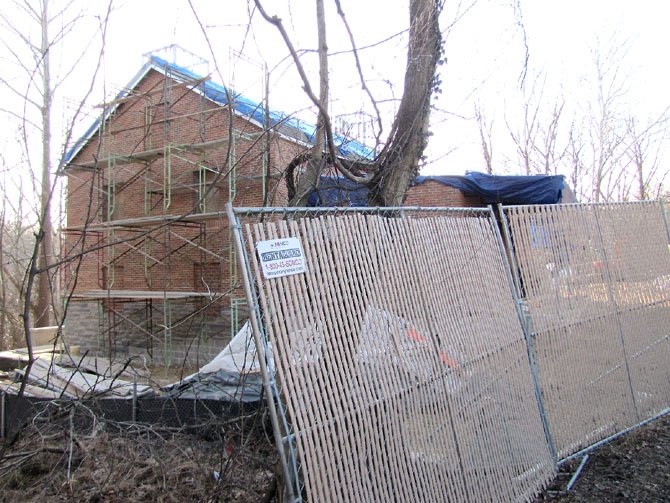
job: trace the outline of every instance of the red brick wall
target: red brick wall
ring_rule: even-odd
[[[436,207],[480,207],[485,206],[479,197],[473,196],[467,196],[459,190],[432,180],[428,180],[423,183],[414,186],[409,189],[404,205],[409,206]]]
[[[116,187],[114,220],[151,216],[187,214],[197,205],[197,167],[201,162],[210,169],[207,180],[218,181],[207,197],[205,212],[222,211],[231,194],[235,206],[260,206],[264,204],[262,175],[264,139],[259,138],[260,128],[238,116],[233,115],[233,126],[239,134],[232,152],[225,141],[216,147],[196,151],[178,146],[218,141],[228,137],[230,118],[229,110],[205,99],[187,86],[173,84],[171,90],[161,73],[151,70],[136,88],[138,98],[122,102],[107,122],[101,134],[96,134],[76,156],[68,173],[68,227],[82,227],[87,221],[94,224],[105,221],[108,208],[105,190],[110,184],[109,169],[113,170]],[[136,290],[225,291],[230,287],[229,236],[225,217],[196,224],[177,224],[155,230],[148,226],[115,229],[113,237],[108,230],[66,235],[65,248],[73,254],[114,239],[128,241],[86,255],[66,268],[65,278],[70,285],[78,271],[77,292],[103,288]],[[277,206],[287,204],[286,188],[282,176],[284,168],[304,147],[273,134],[270,145],[270,178],[266,179],[267,204]],[[466,196],[459,190],[431,181],[410,188],[405,203],[410,206],[446,206],[465,207],[482,206],[478,198]],[[110,153],[119,156],[163,148],[170,143],[170,154],[146,158],[143,162],[123,163],[120,157],[110,160]],[[212,253],[224,257],[220,272],[214,276],[208,263],[217,258]],[[76,169],[77,164],[90,162],[99,159],[97,169]],[[229,173],[228,155],[236,159],[234,178]],[[166,172],[171,182],[169,205],[165,189]],[[216,276],[219,285],[210,284]],[[111,267],[103,268],[112,260]]]
[[[105,125],[103,131],[93,136],[74,159],[68,172],[68,228],[81,228],[86,222],[94,224],[106,221],[107,202],[106,189],[110,184],[109,169],[113,169],[116,188],[114,220],[190,213],[198,203],[197,170],[200,163],[216,173],[208,173],[209,182],[218,181],[207,197],[205,212],[222,211],[231,194],[235,206],[263,206],[263,152],[265,140],[260,137],[261,128],[233,114],[233,127],[237,132],[234,151],[230,151],[227,140],[212,148],[194,150],[177,146],[213,142],[229,137],[230,111],[208,100],[186,86],[173,83],[171,90],[161,73],[151,70],[135,88],[138,98],[123,101]],[[226,217],[222,217],[197,223],[175,224],[158,229],[154,226],[116,227],[113,237],[108,230],[87,233],[84,249],[113,239],[128,241],[86,255],[77,268],[72,263],[65,271],[66,284],[73,285],[74,276],[78,270],[77,292],[105,288],[133,290],[227,291],[230,283],[229,238]],[[285,166],[305,147],[272,134],[270,146],[270,177],[266,181],[269,205],[286,205],[286,192],[281,175]],[[170,144],[170,155],[159,155],[125,164],[120,156],[164,148]],[[65,248],[72,255],[81,250],[81,233],[65,233]],[[99,160],[97,169],[77,169],[77,165],[95,160]],[[211,263],[217,259],[212,253],[223,257],[219,271],[213,272]],[[236,159],[234,177],[229,172],[228,155]],[[169,205],[165,189],[166,172],[171,182]],[[111,259],[113,267],[102,270]],[[112,153],[116,162],[108,161]]]

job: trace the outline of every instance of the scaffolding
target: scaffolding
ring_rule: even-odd
[[[99,207],[89,211],[97,216],[92,223],[70,225],[62,231],[63,241],[70,243],[62,248],[73,253],[86,249],[89,269],[97,270],[97,289],[89,281],[86,288],[71,288],[69,298],[75,302],[95,303],[97,312],[96,345],[113,359],[125,344],[161,360],[169,367],[173,362],[175,337],[183,337],[187,327],[199,340],[188,343],[199,347],[212,332],[238,331],[246,302],[241,292],[235,292],[238,279],[237,261],[223,210],[225,202],[233,201],[238,194],[238,162],[236,148],[240,140],[259,142],[263,149],[261,166],[262,198],[266,201],[269,142],[261,140],[266,131],[250,133],[230,127],[230,133],[221,138],[208,138],[208,121],[231,105],[209,106],[203,87],[204,79],[185,80],[176,76],[166,66],[160,86],[127,95],[105,104],[106,110],[113,110],[101,123],[98,131],[102,152],[99,157],[71,164],[69,174],[76,179],[76,171],[82,173],[80,179],[90,179],[99,198]],[[176,106],[190,91],[199,97],[197,106],[182,111]],[[120,122],[123,126],[117,126],[115,119],[130,111],[142,113],[142,120]],[[73,267],[64,267],[62,285],[73,285]],[[129,149],[124,137],[141,130],[141,140]],[[210,159],[211,152],[221,157],[221,152],[227,153],[224,163]],[[182,130],[187,122],[189,126],[186,142]],[[187,270],[193,271],[190,283],[185,279]],[[214,310],[213,321],[205,319]],[[211,220],[223,220],[216,225]]]

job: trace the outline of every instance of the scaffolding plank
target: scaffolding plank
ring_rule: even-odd
[[[68,168],[94,168],[102,166],[107,166],[109,162],[113,159],[116,165],[129,164],[146,161],[160,157],[165,155],[166,147],[160,147],[127,154],[118,154],[107,157],[84,162],[70,164]],[[197,143],[189,144],[179,144],[171,145],[171,148],[179,150],[205,150],[217,147],[228,142],[228,137],[220,139]]]
[[[173,291],[151,291],[129,290],[101,290],[90,290],[72,294],[71,297],[75,299],[103,300],[108,298],[113,299],[172,299],[203,298],[220,297],[226,294],[215,292]]]

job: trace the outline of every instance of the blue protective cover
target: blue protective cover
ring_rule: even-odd
[[[310,207],[364,207],[368,205],[368,187],[352,181],[344,177],[330,176],[320,176],[319,187],[310,194],[307,204]]]
[[[204,80],[198,87],[207,98],[221,105],[228,105],[228,95],[232,98],[234,109],[242,115],[254,120],[261,125],[266,125],[266,115],[264,105],[249,99],[233,90],[209,80]],[[268,121],[270,126],[288,133],[295,139],[308,145],[313,143],[316,131],[316,127],[286,113],[270,110],[268,114]],[[340,156],[349,159],[360,159],[373,160],[376,151],[350,138],[335,134],[334,141]],[[147,65],[157,67],[163,70],[166,75],[189,80],[197,80],[203,77],[181,66],[171,63],[153,54]],[[107,116],[95,121],[78,141],[66,153],[64,160],[69,163],[82,145],[99,129],[101,120],[106,120]],[[117,99],[129,94],[127,89],[118,94]]]
[[[498,203],[520,205],[527,204],[555,204],[560,202],[565,178],[561,175],[552,176],[548,175],[514,176],[490,175],[479,172],[466,172],[465,176],[420,176],[415,179],[414,185],[421,184],[427,181],[433,181],[459,189],[467,195],[479,196],[485,204],[491,204]]]
[[[481,197],[483,204],[495,204],[499,203],[516,205],[531,204],[555,204],[560,202],[565,185],[563,176],[538,175],[526,176],[490,175],[478,172],[468,172],[462,176],[419,176],[414,179],[413,186],[432,181],[456,188],[467,195]],[[368,191],[366,186],[351,181],[343,177],[322,176],[318,187],[309,197],[308,206],[317,207],[347,206],[358,207],[367,206]],[[440,206],[440,201],[435,201],[436,206]]]

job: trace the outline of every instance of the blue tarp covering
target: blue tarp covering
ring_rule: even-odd
[[[327,176],[321,176],[319,184],[319,188],[310,194],[307,205],[311,207],[363,207],[367,206],[368,190],[366,186],[357,183],[343,177]]]
[[[468,172],[463,176],[417,176],[412,185],[418,185],[431,180],[457,189],[468,195],[480,197],[483,204],[555,204],[561,201],[562,192],[565,187],[563,176],[548,176],[544,175],[526,176],[509,176],[489,175],[477,172]],[[321,176],[320,187],[309,196],[308,206],[367,206],[368,188],[342,177]],[[442,201],[436,200],[433,205],[438,206],[443,205]]]
[[[314,141],[316,130],[315,126],[281,112],[269,110],[269,122],[272,127],[280,126],[291,129],[297,134],[297,138],[310,143]],[[228,93],[232,97],[235,110],[243,115],[253,119],[262,126],[266,123],[264,106],[245,97],[228,88]],[[348,158],[358,158],[373,159],[374,151],[356,141],[334,134],[334,140],[341,156]],[[151,62],[172,74],[181,75],[189,79],[199,79],[203,77],[198,75],[185,68],[169,62],[157,56],[151,56]],[[208,80],[202,84],[205,95],[214,102],[224,105],[228,103],[226,87]]]
[[[269,124],[293,138],[307,144],[313,143],[316,130],[315,126],[281,112],[269,111]],[[237,112],[255,121],[263,127],[266,123],[264,106],[245,97],[228,88],[228,93],[232,98],[234,107]],[[373,150],[358,142],[338,135],[334,135],[335,144],[341,156],[350,159],[365,159],[372,160],[375,154]],[[198,80],[204,78],[179,65],[171,63],[157,56],[152,55],[148,65],[159,68],[166,74],[182,80]],[[228,104],[226,88],[221,85],[205,79],[199,87],[207,98],[221,105]],[[97,120],[66,154],[65,159],[68,163],[79,149],[99,127],[101,120]],[[124,91],[116,97],[120,98],[128,93]]]
[[[552,176],[544,175],[522,176],[506,176],[490,175],[478,172],[468,172],[463,176],[420,176],[416,178],[414,184],[419,184],[429,181],[435,181],[458,189],[467,195],[479,196],[485,204],[504,203],[502,204],[555,204],[561,201],[562,191],[565,187],[563,175]]]

